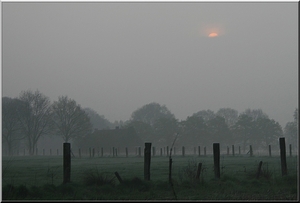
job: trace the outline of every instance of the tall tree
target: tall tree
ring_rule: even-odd
[[[215,113],[211,110],[207,109],[209,110],[204,110],[198,111],[198,112],[193,114],[193,116],[202,117],[206,122],[216,117]]]
[[[40,137],[51,132],[51,111],[50,106],[51,104],[49,98],[37,90],[34,93],[30,90],[20,92],[19,99],[25,103],[24,111],[24,115],[21,119],[21,129],[26,137],[30,155],[34,155],[34,151],[36,148],[37,143]]]
[[[152,127],[148,124],[141,121],[134,121],[132,120],[128,122],[124,127],[125,128],[133,127],[135,130],[138,136],[145,142],[152,142],[154,144],[157,140],[156,141],[156,136],[154,135],[154,131]]]
[[[226,123],[230,129],[230,127],[231,127],[237,122],[238,118],[238,111],[234,109],[230,108],[221,108],[217,111],[216,115],[224,118]]]
[[[9,155],[12,155],[13,151],[13,147],[15,146],[18,141],[24,138],[20,132],[21,130],[21,121],[20,123],[21,118],[24,114],[24,111],[25,103],[20,100],[16,98],[14,99],[6,97],[2,97],[2,136],[3,142],[1,143],[6,143]]]
[[[268,118],[268,115],[261,110],[263,109],[251,109],[249,108],[247,109],[243,112],[240,114],[244,114],[252,118],[254,121],[258,119],[259,118]]]
[[[283,132],[281,127],[279,123],[272,119],[261,117],[263,118],[259,118],[255,121],[256,123],[256,127],[258,132],[255,141],[256,139],[256,144],[264,147],[265,149],[268,145],[273,144],[278,144],[278,138],[283,135]]]
[[[178,121],[174,118],[162,117],[160,118],[155,120],[155,123],[153,124],[153,128],[158,141],[158,145],[162,146],[166,146],[167,145],[171,146],[178,132]]]
[[[131,116],[131,120],[136,121],[141,121],[150,125],[153,126],[154,123],[157,119],[162,118],[175,118],[175,117],[165,105],[161,105],[157,103],[153,102],[148,104],[147,104],[138,109],[133,112]]]
[[[54,102],[52,106],[53,114],[53,121],[56,128],[56,131],[58,135],[62,137],[65,142],[69,142],[72,139],[78,137],[83,137],[91,132],[92,128],[92,123],[91,125],[90,119],[87,113],[81,108],[79,104],[77,104],[75,100],[68,98],[68,96],[60,96],[57,101]]]
[[[209,136],[209,140],[212,142],[216,142],[220,143],[229,144],[229,140],[231,140],[231,132],[228,127],[226,123],[224,118],[219,116],[216,116],[216,117],[208,121],[207,122],[208,132]]]
[[[245,153],[246,145],[249,144],[250,144],[253,139],[252,138],[255,133],[255,123],[252,117],[249,116],[245,114],[241,114],[238,118],[238,120],[235,124],[232,129],[233,135],[236,141],[236,144],[242,144],[243,146],[244,151]]]
[[[296,108],[293,115],[294,117],[294,122],[298,123],[298,108]]]
[[[291,122],[287,122],[284,128],[284,134],[287,138],[290,143],[294,143],[298,148],[297,142],[298,143],[299,128],[298,117],[298,108],[296,108],[294,112],[294,120]]]
[[[202,117],[194,116],[189,116],[185,121],[181,121],[180,125],[182,130],[181,131],[180,136],[178,142],[179,140],[182,144],[191,145],[199,144],[205,146],[207,146],[209,144],[208,139],[208,132],[207,125]]]
[[[84,108],[83,110],[87,113],[89,117],[93,127],[93,129],[100,129],[98,130],[105,129],[109,129],[114,125],[108,121],[102,114],[101,116],[94,110],[90,108]]]

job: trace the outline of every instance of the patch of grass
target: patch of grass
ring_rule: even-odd
[[[72,159],[71,183],[63,184],[62,157],[16,157],[13,159],[4,157],[3,166],[11,169],[5,171],[2,184],[2,194],[3,200],[174,200],[174,195],[171,187],[168,181],[168,157],[152,157],[150,170],[151,174],[151,180],[147,181],[143,180],[143,158],[133,157]],[[213,169],[213,156],[200,157],[190,156],[183,157],[181,156],[173,156],[173,183],[176,194],[178,200],[297,200],[298,187],[297,183],[298,179],[297,167],[294,167],[297,158],[287,159],[288,171],[288,176],[281,176],[280,165],[280,159],[277,157],[253,157],[250,159],[246,157],[229,157],[225,156],[222,160],[222,165],[226,167],[221,175],[220,179],[215,179]],[[202,168],[200,181],[194,181],[197,169],[197,163],[202,163]],[[262,170],[259,178],[256,179],[257,168],[259,161],[263,161]],[[118,182],[112,171],[119,171],[124,183]]]
[[[14,197],[15,189],[15,187],[13,185],[9,184],[8,184],[2,187],[2,198],[5,199],[10,199]]]
[[[64,183],[66,184],[62,184],[57,187],[57,192],[61,193],[63,195],[73,195],[75,193],[76,189],[76,185],[73,183]]]
[[[123,183],[118,186],[122,188],[128,188],[126,189],[133,191],[131,190],[136,190],[140,192],[143,192],[148,191],[151,185],[151,182],[149,181],[141,180],[140,178],[136,177],[135,177],[131,179],[126,179],[122,182]]]
[[[20,199],[24,199],[28,196],[29,192],[29,191],[26,186],[22,184],[17,187],[15,187],[9,184],[9,185],[4,186],[2,191],[3,197],[3,199],[16,199],[16,200]]]

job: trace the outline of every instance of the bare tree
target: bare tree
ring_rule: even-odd
[[[51,131],[51,121],[50,102],[49,98],[44,95],[37,90],[34,93],[30,90],[20,92],[19,100],[25,102],[24,115],[20,121],[21,121],[22,128],[21,129],[27,139],[28,142],[29,154],[34,156],[34,152],[38,141],[41,136],[47,134]]]
[[[68,96],[62,96],[57,99],[59,100],[54,102],[52,106],[53,114],[53,121],[56,128],[57,134],[61,136],[65,142],[67,142],[73,138],[82,137],[90,133],[92,129],[92,125],[90,121],[90,119],[88,115],[80,106],[81,105],[76,104],[76,101],[68,98]]]
[[[9,155],[12,155],[13,149],[18,141],[24,138],[25,137],[20,134],[21,126],[20,119],[22,116],[23,111],[22,108],[24,108],[24,102],[23,102],[18,99],[14,99],[6,97],[2,97],[2,135],[3,143],[6,143]]]

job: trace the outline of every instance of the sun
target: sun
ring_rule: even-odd
[[[214,32],[211,33],[207,36],[212,38],[213,37],[217,37],[218,35],[218,33]]]
[[[222,23],[208,23],[207,25],[203,24],[200,29],[200,32],[203,37],[205,37],[214,38],[223,36],[224,34],[228,34],[228,32],[226,28],[225,30],[225,25]]]

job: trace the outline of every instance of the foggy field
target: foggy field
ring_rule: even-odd
[[[249,198],[260,199],[297,199],[297,182],[298,166],[297,157],[287,157],[288,176],[284,177],[281,176],[281,172],[280,157],[254,156],[255,157],[243,156],[221,155],[220,159],[221,175],[220,181],[214,178],[213,163],[213,155],[199,157],[190,155],[185,157],[179,156],[173,156],[172,175],[174,186],[178,199],[245,199]],[[174,199],[171,188],[168,183],[168,172],[169,160],[167,156],[156,156],[151,158],[150,177],[151,182],[144,181],[144,158],[132,156],[127,158],[121,157],[94,157],[72,158],[71,163],[71,184],[75,187],[80,187],[84,186],[84,176],[93,174],[101,176],[109,180],[114,179],[114,187],[104,186],[93,187],[89,189],[85,186],[84,188],[90,192],[104,187],[108,192],[94,194],[89,196],[76,194],[51,197],[43,196],[42,199],[52,198],[65,199]],[[2,188],[9,184],[15,187],[23,185],[29,188],[34,186],[39,187],[52,184],[58,187],[61,186],[63,179],[63,156],[15,156],[15,157],[2,157]],[[122,189],[118,190],[115,187],[120,187],[120,184],[114,174],[116,170],[124,181],[134,180],[136,178],[140,179],[138,185],[146,187],[145,191],[140,191],[139,187],[126,192]],[[202,169],[199,182],[195,182],[187,176],[190,171],[196,175],[196,171],[198,163],[202,163]],[[258,180],[255,176],[260,161],[262,161],[262,174]],[[207,190],[204,196],[199,193],[198,189],[203,191]],[[148,189],[149,184],[153,186],[152,189]],[[164,188],[156,191],[160,187]],[[116,195],[116,191],[121,194]]]

